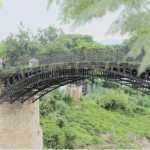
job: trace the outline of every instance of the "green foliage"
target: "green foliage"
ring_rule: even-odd
[[[40,114],[43,116],[50,116],[51,113],[56,112],[57,112],[58,117],[59,116],[62,116],[66,114],[68,109],[68,105],[65,104],[68,103],[66,104],[71,104],[73,102],[73,98],[69,95],[65,95],[61,92],[60,92],[57,90],[56,90],[52,92],[48,95],[48,97],[41,98],[43,99],[40,101],[40,105],[41,109],[40,110]],[[65,103],[63,102],[67,102]]]
[[[6,46],[2,41],[0,44],[0,58],[6,58]]]
[[[57,149],[64,147],[65,143],[65,137],[64,133],[57,125],[54,121],[46,118],[41,118],[41,124],[44,129],[43,133],[44,135],[44,144],[47,148],[51,148],[55,147]]]
[[[116,89],[119,88],[120,84],[113,82],[107,81],[109,82],[106,81],[104,82],[103,83],[103,87]]]
[[[58,37],[59,36],[64,33],[63,32],[61,29],[54,28],[56,27],[49,26],[49,27],[45,29],[40,29],[39,27],[38,32],[37,39],[38,39],[40,43],[45,44],[47,44],[49,42],[54,42]]]
[[[6,47],[6,49],[7,55],[6,55],[10,62],[14,63],[15,65],[15,62],[19,62],[21,59],[21,61],[25,61],[30,58],[34,55],[35,55],[38,50],[38,46],[37,45],[35,49],[35,43],[37,42],[33,41],[32,37],[33,37],[32,33],[28,28],[27,30],[21,22],[19,28],[19,33],[17,34],[11,34],[7,37],[5,41]]]
[[[143,61],[140,68],[140,72],[144,71],[148,66],[150,66],[149,60],[150,50],[149,52],[150,44],[149,42],[150,38],[150,13],[149,0],[92,0],[75,0],[77,1],[71,0],[58,0],[57,4],[60,6],[61,13],[62,15],[60,16],[61,20],[65,23],[70,23],[71,20],[76,27],[76,25],[83,24],[86,22],[90,21],[94,18],[100,18],[102,17],[109,12],[115,12],[116,10],[120,10],[120,15],[114,22],[111,27],[109,31],[109,33],[113,34],[115,33],[128,34],[131,36],[136,36],[136,38],[133,43],[131,49],[131,50],[128,55],[133,57],[136,58],[141,54],[141,50],[145,49],[145,55]],[[49,0],[49,7],[50,5],[53,0]]]
[[[128,101],[130,104],[134,104],[144,107],[148,107],[146,108],[150,107],[150,97],[149,96],[142,93],[137,92],[139,91],[133,90],[131,88],[125,87],[123,89],[125,93],[129,95],[128,100]]]
[[[3,5],[1,0],[0,0],[0,9]]]
[[[75,128],[73,128],[68,125],[67,125],[64,127],[65,137],[66,138],[65,147],[63,148],[72,149],[75,147],[76,143],[76,141],[75,141],[77,137],[77,134]]]
[[[107,110],[111,110],[116,111],[114,110],[119,110],[123,111],[128,114],[133,114],[133,112],[130,107],[128,103],[128,96],[126,94],[117,92],[113,92],[115,93],[108,94],[104,96],[98,101],[97,102],[101,107],[106,109]]]
[[[64,101],[69,104],[71,104],[73,101],[73,97],[69,94],[64,97]]]
[[[89,145],[103,145],[115,144],[117,148],[140,148],[135,145],[136,141],[132,141],[133,137],[127,135],[131,133],[140,139],[140,137],[145,137],[150,138],[150,122],[149,118],[150,116],[149,101],[149,97],[144,95],[139,92],[130,89],[125,87],[116,87],[114,86],[110,87],[109,84],[105,84],[99,83],[106,86],[97,89],[92,93],[90,93],[82,97],[82,101],[74,102],[65,99],[68,98],[60,92],[56,91],[52,92],[46,99],[40,102],[41,122],[42,127],[44,132],[44,146],[48,148],[66,149],[81,148],[85,148]],[[110,138],[105,139],[101,137],[101,134],[110,134]],[[53,99],[53,102],[49,102],[48,103],[49,99]],[[48,111],[48,109],[51,110],[53,111]]]
[[[59,42],[60,43],[64,45],[67,49],[75,50],[79,50],[83,48],[83,47],[87,50],[96,50],[103,49],[107,48],[103,45],[94,41],[93,42],[93,37],[88,35],[75,34],[71,35],[72,34],[68,34],[60,36],[58,40]]]
[[[103,50],[110,49],[110,47],[106,46],[94,41],[92,36],[87,35],[75,34],[66,34],[60,29],[58,29],[52,26],[47,27],[49,28],[42,29],[38,28],[38,31],[37,35],[33,35],[33,34],[30,30],[30,29],[24,27],[23,23],[20,23],[19,30],[20,31],[16,34],[11,34],[2,42],[0,44],[1,51],[0,52],[1,56],[0,57],[6,57],[9,62],[12,66],[27,66],[30,59],[32,58],[36,58],[40,60],[45,58],[45,56],[50,55],[54,51],[65,51],[80,50],[84,47],[87,50]]]

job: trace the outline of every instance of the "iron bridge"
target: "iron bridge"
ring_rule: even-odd
[[[53,90],[58,88],[69,83],[73,83],[77,81],[92,78],[98,78],[112,81],[126,85],[132,88],[140,91],[146,94],[150,95],[150,67],[140,74],[138,74],[138,70],[141,62],[144,55],[143,52],[137,59],[129,58],[131,57],[125,58],[128,52],[127,50],[116,50],[106,51],[100,50],[98,51],[71,51],[67,52],[63,51],[59,51],[47,53],[46,55],[36,56],[35,57],[38,61],[39,65],[34,66],[30,67],[28,66],[27,61],[14,62],[10,63],[10,71],[15,66],[15,72],[5,73],[1,75],[0,80],[1,85],[0,90],[0,102],[8,102],[12,103],[16,101],[21,101],[22,103],[28,100],[30,97],[35,96],[35,101],[49,92],[53,91]],[[20,66],[27,66],[21,69],[16,69]]]

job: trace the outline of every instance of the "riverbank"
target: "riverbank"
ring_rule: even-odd
[[[98,99],[96,100],[89,99],[93,97],[90,95],[86,95],[84,100],[84,98],[77,102],[70,102],[63,99],[55,102],[53,98],[56,96],[60,99],[57,94],[49,99],[53,99],[53,103],[51,105],[54,109],[54,106],[56,110],[49,112],[48,103],[44,106],[47,107],[44,115],[42,112],[41,119],[41,125],[43,129],[44,135],[44,143],[45,147],[50,148],[98,148],[102,147],[111,148],[109,147],[116,148],[150,148],[150,115],[149,108],[143,107],[136,104],[132,101],[134,103],[126,103],[126,99],[131,100],[130,94],[120,93],[115,94],[115,93],[109,91],[109,94],[103,95],[100,99],[102,103],[100,103]],[[119,108],[113,109],[109,109],[103,106],[108,106],[109,102],[113,102],[113,98],[120,103],[113,103]],[[132,100],[134,96],[132,93]],[[44,101],[42,102],[44,105]]]

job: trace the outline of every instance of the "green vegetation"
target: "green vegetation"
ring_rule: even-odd
[[[43,60],[47,55],[51,56],[51,53],[55,51],[79,51],[84,48],[85,49],[89,51],[106,50],[116,50],[129,49],[129,46],[133,43],[129,41],[122,45],[114,45],[112,46],[104,45],[93,40],[93,37],[89,35],[73,34],[66,34],[60,29],[54,28],[56,27],[50,26],[45,29],[41,29],[39,28],[36,35],[33,35],[30,29],[23,27],[25,26],[21,23],[20,22],[19,31],[17,34],[10,34],[5,40],[0,43],[0,58],[6,58],[8,66],[11,65],[11,67],[16,67],[28,66],[29,60],[32,58],[36,58],[40,60]]]
[[[25,28],[22,22],[21,24],[20,22],[19,31],[17,34],[10,34],[5,40],[0,43],[0,56],[1,58],[5,57],[11,64],[11,66],[16,66],[20,64],[20,63],[25,66],[28,64],[28,60],[34,57],[39,58],[44,57],[45,54],[49,54],[53,51],[62,51],[79,50],[84,47],[88,50],[103,50],[111,48],[109,46],[105,46],[99,43],[94,41],[92,36],[86,35],[75,34],[73,35],[69,34],[65,34],[61,29],[58,29],[52,26],[49,26],[49,27],[45,29],[41,29],[39,28],[36,35],[33,35],[30,29]],[[112,49],[115,47],[111,47]]]
[[[132,45],[132,48],[129,54],[131,56],[135,58],[139,56],[141,52],[141,50],[145,50],[146,55],[145,56],[143,60],[143,62],[140,68],[141,71],[145,71],[146,67],[150,66],[149,55],[150,43],[149,45],[150,29],[150,6],[149,8],[150,1],[148,0],[75,0],[77,1],[71,0],[68,1],[64,0],[57,0],[57,4],[59,5],[61,12],[60,18],[63,23],[68,23],[73,22],[74,26],[86,24],[84,23],[91,21],[95,18],[101,18],[107,14],[108,12],[112,12],[114,13],[118,11],[119,11],[119,16],[116,15],[115,18],[114,22],[111,26],[109,32],[110,34],[119,33],[123,35],[127,35],[127,34],[132,37],[134,36],[136,37]],[[51,3],[55,0],[49,0],[49,5],[50,7]]]
[[[111,145],[116,148],[140,148],[140,144],[139,140],[142,136],[150,140],[150,97],[142,94],[136,91],[130,89],[126,87],[121,87],[118,85],[111,83],[111,84],[104,82],[100,82],[101,87],[88,94],[84,96],[77,102],[73,102],[71,97],[65,95],[59,91],[55,91],[49,94],[49,97],[45,97],[40,101],[41,123],[43,129],[44,135],[44,146],[47,148],[85,148],[91,145],[91,148],[97,147],[101,148],[105,145],[107,149]]]
[[[6,56],[6,45],[4,43],[0,42],[0,58],[5,58]]]

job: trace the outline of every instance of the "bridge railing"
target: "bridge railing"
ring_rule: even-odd
[[[115,51],[108,51],[101,50],[97,51],[77,51],[63,52],[57,51],[59,52],[53,52],[53,53],[50,58],[47,54],[46,57],[44,59],[38,58],[36,59],[38,59],[40,64],[43,63],[41,64],[48,63],[53,63],[70,62],[80,62],[87,61],[91,62],[98,61],[114,61],[114,62],[123,60],[124,56],[125,56],[125,52],[123,51],[119,52]]]
[[[127,62],[138,62],[142,61],[144,54],[143,50],[138,58],[134,59],[130,57],[126,57],[128,53],[128,50],[124,49],[122,50],[101,50],[91,51],[85,50],[67,51],[51,51],[42,55],[38,55],[34,56],[34,59],[38,60],[38,63],[39,65],[57,63],[68,63],[85,62],[95,62],[99,61],[104,62],[116,62],[120,61]],[[6,68],[18,67],[25,66],[29,66],[29,60],[32,58],[28,58],[30,59],[15,61],[8,61],[7,65],[8,67]]]

